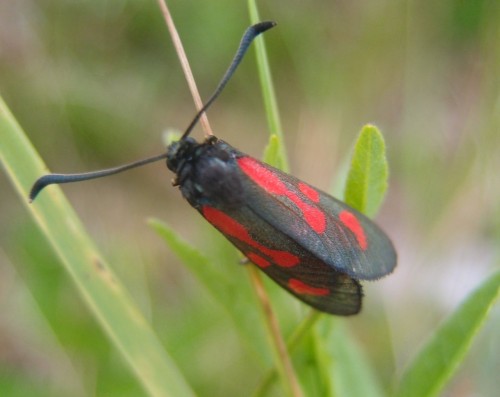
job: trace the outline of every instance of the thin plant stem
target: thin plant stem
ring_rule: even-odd
[[[266,293],[259,275],[253,267],[249,266],[252,270],[250,273],[251,280],[265,314],[266,322],[275,347],[278,365],[282,370],[282,377],[286,387],[289,391],[289,395],[295,397],[302,397],[302,393],[290,359],[287,353],[285,344],[281,336],[277,320],[272,311],[267,293]],[[178,55],[183,70],[196,106],[199,111],[204,106],[200,96],[186,55],[171,15],[165,0],[158,0],[159,5],[164,17]],[[207,116],[203,114],[200,121],[206,136],[213,135]],[[278,122],[274,124],[278,130],[281,130],[278,117]]]
[[[203,102],[198,91],[196,83],[180,38],[165,0],[158,0],[158,3],[165,19],[166,24],[169,31],[186,79],[197,110],[200,111],[203,106]],[[205,136],[213,135],[213,133],[206,114],[202,114],[200,120]]]
[[[261,276],[257,269],[253,266],[248,266],[250,276],[252,283],[260,301],[269,334],[272,340],[272,344],[276,358],[277,368],[281,375],[282,381],[289,395],[295,397],[302,397],[303,395],[289,355],[287,351],[286,345],[282,337],[277,319],[273,311],[262,281]]]
[[[295,329],[293,333],[288,338],[286,344],[288,353],[292,354],[299,344],[305,335],[310,332],[311,329],[321,317],[322,313],[316,310],[312,309],[309,313]],[[271,368],[266,374],[262,381],[253,394],[253,397],[263,396],[276,378],[277,372],[276,368]]]

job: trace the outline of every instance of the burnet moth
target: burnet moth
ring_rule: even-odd
[[[358,313],[361,307],[362,291],[360,280],[375,280],[392,272],[396,264],[396,253],[390,240],[380,228],[364,215],[344,203],[296,178],[243,153],[212,135],[200,143],[189,136],[201,116],[219,95],[236,69],[254,38],[274,26],[275,22],[262,22],[247,28],[233,60],[214,93],[196,115],[179,140],[169,145],[165,153],[157,156],[114,168],[82,174],[50,174],[37,179],[28,198],[32,201],[46,185],[80,181],[103,177],[163,159],[175,175],[174,186],[178,186],[184,198],[209,222],[252,262],[283,288],[307,304],[323,312],[340,315],[350,315]]]

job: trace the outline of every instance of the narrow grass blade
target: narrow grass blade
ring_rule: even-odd
[[[172,360],[167,354],[149,325],[123,286],[110,269],[85,231],[80,221],[58,187],[50,187],[32,205],[28,204],[28,194],[33,182],[48,170],[0,97],[0,157],[2,166],[19,194],[21,200],[25,205],[61,260],[66,269],[73,279],[90,310],[99,321],[111,340],[124,357],[145,389],[153,396],[194,396],[192,392]]]
[[[253,350],[258,353],[258,357],[265,362],[270,362],[269,357],[267,343],[263,334],[260,329],[254,326],[260,320],[256,305],[255,297],[248,285],[245,289],[241,283],[230,278],[227,273],[219,270],[220,265],[204,255],[198,250],[179,237],[177,233],[164,223],[156,219],[152,219],[148,222],[158,235],[163,238],[170,248],[195,275],[225,311],[229,314],[244,342]],[[234,267],[238,265],[235,260]]]
[[[255,44],[257,60],[257,65],[263,96],[264,104],[266,112],[270,134],[277,135],[279,141],[278,152],[278,159],[276,163],[281,166],[279,168],[286,172],[289,171],[288,161],[285,149],[283,145],[283,134],[275,92],[263,37],[259,37],[255,39]],[[248,5],[251,23],[254,24],[260,22],[257,6],[254,0],[249,0]]]
[[[483,324],[491,307],[498,298],[500,293],[500,272],[497,272],[487,279],[482,285],[469,295],[459,307],[441,326],[434,334],[404,373],[395,393],[394,397],[426,397],[437,396],[463,360],[475,336]]]
[[[345,199],[346,203],[364,213],[370,217],[374,217],[383,200],[388,184],[388,168],[385,151],[385,145],[383,137],[379,130],[374,125],[366,125],[362,130],[355,145],[345,189]]]
[[[322,348],[317,351],[318,366],[324,374],[323,379],[327,380],[328,396],[351,397],[382,397],[384,394],[373,372],[373,368],[369,364],[367,359],[356,343],[348,334],[344,325],[340,321],[332,322],[327,322],[323,321],[317,325],[319,346]]]

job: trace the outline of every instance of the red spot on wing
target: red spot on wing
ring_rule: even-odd
[[[359,245],[362,250],[366,250],[368,246],[366,237],[362,226],[357,218],[351,212],[344,210],[339,214],[339,218],[344,225],[354,234]]]
[[[279,177],[270,170],[264,167],[257,161],[249,157],[242,157],[238,159],[238,163],[244,172],[263,188],[267,191],[272,194],[283,195],[287,194],[288,190],[285,184],[281,181]]]
[[[303,213],[305,219],[308,224],[316,233],[321,234],[325,232],[326,228],[326,220],[325,216],[322,211],[315,207],[310,206],[306,204],[302,205],[304,206],[299,206]]]
[[[331,291],[327,288],[320,288],[311,286],[305,283],[300,280],[291,278],[288,282],[288,285],[291,290],[299,294],[311,295],[322,296],[328,295]]]
[[[258,255],[251,252],[246,254],[247,258],[253,263],[260,267],[261,268],[265,268],[270,266],[271,264],[269,261]]]
[[[299,190],[307,197],[312,201],[317,203],[320,201],[320,197],[318,192],[307,184],[300,182],[298,185]]]
[[[298,265],[300,261],[298,257],[290,253],[285,251],[273,250],[259,244],[255,242],[256,246],[254,247],[267,256],[272,259],[275,264],[282,267],[292,267]]]
[[[286,267],[291,267],[299,264],[300,260],[297,256],[285,251],[275,250],[267,248],[253,239],[245,228],[245,227],[223,212],[212,207],[208,206],[203,206],[202,209],[203,216],[212,224],[224,234],[235,238],[245,243],[251,247],[259,251],[267,257],[271,259],[272,262],[279,266]],[[260,263],[253,262],[255,263],[260,266]],[[249,260],[253,261],[249,256]]]
[[[321,234],[325,232],[326,228],[326,218],[324,214],[320,209],[305,202],[293,192],[288,189],[286,185],[282,182],[278,176],[255,160],[249,157],[242,157],[237,160],[243,172],[251,178],[256,183],[270,194],[286,196],[300,209],[306,222],[316,233]],[[306,197],[315,202],[319,202],[319,195],[315,190],[304,184],[300,183],[298,187]]]

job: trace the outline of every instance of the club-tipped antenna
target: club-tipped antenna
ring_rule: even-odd
[[[244,33],[237,51],[231,63],[214,92],[195,116],[190,124],[186,129],[181,138],[182,139],[186,138],[190,133],[199,120],[201,116],[211,105],[217,98],[219,96],[241,62],[252,41],[260,34],[276,26],[276,22],[272,21],[264,21],[251,26]]]
[[[42,190],[47,186],[53,184],[60,184],[83,181],[93,179],[99,178],[123,172],[127,170],[145,165],[166,158],[167,153],[163,153],[159,155],[123,165],[107,169],[96,171],[83,173],[69,174],[51,174],[45,175],[36,180],[29,194],[29,201],[32,202],[40,192]]]
[[[237,51],[229,67],[212,95],[195,116],[179,140],[185,139],[191,132],[199,120],[201,116],[210,106],[221,93],[242,60],[251,43],[255,37],[276,25],[274,21],[264,21],[251,26],[245,31]],[[141,160],[135,162],[112,168],[91,172],[72,174],[50,174],[40,177],[34,184],[29,195],[29,201],[32,202],[40,192],[47,186],[53,184],[59,184],[83,181],[99,178],[123,172],[127,170],[145,165],[166,158],[167,152],[163,154]]]

